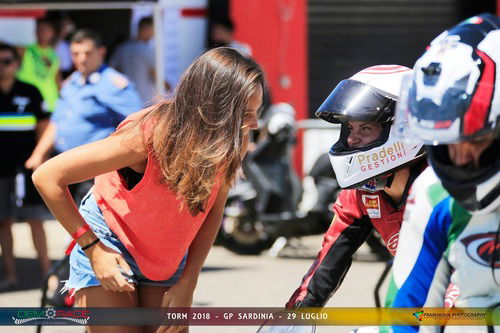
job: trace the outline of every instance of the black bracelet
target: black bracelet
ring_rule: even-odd
[[[100,240],[101,239],[97,238],[95,240],[88,244],[80,248],[84,251],[86,251],[86,250],[100,242]]]

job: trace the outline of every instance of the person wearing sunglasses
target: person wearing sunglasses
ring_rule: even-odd
[[[49,114],[42,109],[43,100],[41,94],[35,86],[22,82],[15,77],[19,66],[19,58],[16,49],[12,46],[0,43],[0,139],[2,143],[3,158],[0,164],[0,241],[5,275],[0,283],[0,290],[14,289],[18,284],[13,247],[12,222],[16,219],[23,219],[29,223],[33,240],[40,262],[42,275],[46,274],[50,267],[50,261],[47,254],[47,246],[45,232],[43,228],[43,219],[49,218],[50,216],[31,180],[31,172],[23,167],[35,146],[37,137],[47,124]]]

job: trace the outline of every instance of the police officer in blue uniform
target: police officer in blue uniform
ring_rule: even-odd
[[[53,149],[58,153],[102,139],[114,132],[116,127],[126,116],[141,109],[142,105],[141,99],[133,84],[122,74],[104,64],[104,59],[106,51],[101,39],[95,32],[83,29],[75,33],[72,39],[70,47],[73,61],[76,70],[66,81],[61,89],[60,96],[50,122],[31,156],[26,163],[26,167],[35,169],[48,158]],[[83,183],[72,191],[77,201],[90,187],[92,183]]]
[[[142,104],[132,83],[124,76],[112,68],[103,63],[98,70],[86,77],[80,72],[76,71],[70,76],[61,91],[61,97],[58,102],[56,109],[50,120],[55,123],[57,136],[55,143],[55,150],[60,153],[78,146],[102,139],[113,133],[118,124],[128,115],[139,110]]]

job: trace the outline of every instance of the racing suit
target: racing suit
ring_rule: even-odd
[[[400,243],[394,265],[394,280],[398,290],[393,307],[442,307],[452,305],[456,307],[474,307],[497,308],[500,304],[500,207],[488,214],[472,214],[460,207],[441,185],[433,170],[429,166],[415,182],[411,195],[408,200],[405,215],[405,222],[400,235]],[[393,332],[500,332],[500,327],[448,326],[444,328],[429,326],[394,326]],[[450,283],[456,290],[450,298],[449,288]]]
[[[399,232],[402,222],[406,199],[410,186],[426,165],[426,161],[420,161],[410,167],[410,175],[400,202],[397,206],[390,197],[383,191],[372,193],[358,189],[342,190],[333,207],[335,216],[324,238],[322,247],[311,267],[303,278],[300,286],[295,291],[286,305],[287,308],[302,307],[323,307],[341,284],[352,263],[352,256],[368,237],[373,227],[378,231],[391,254],[395,255],[398,244]]]

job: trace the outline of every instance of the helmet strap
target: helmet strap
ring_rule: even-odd
[[[386,184],[385,186],[390,188],[392,186],[392,182],[393,182],[395,176],[395,172],[392,172],[385,177],[386,179]]]

